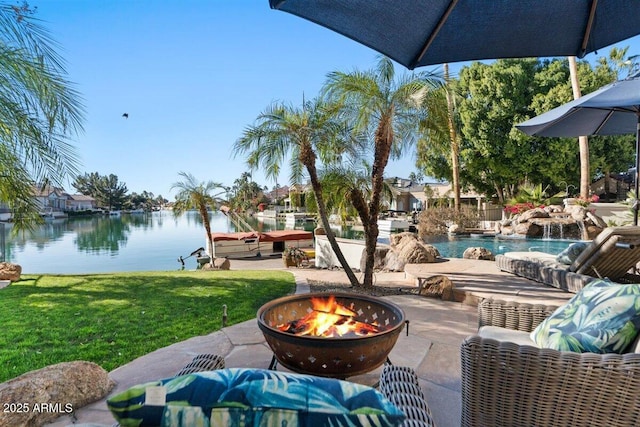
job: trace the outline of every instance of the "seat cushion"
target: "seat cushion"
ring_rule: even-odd
[[[195,373],[138,385],[108,399],[106,404],[121,426],[169,426],[176,427],[209,426],[252,426],[273,425],[306,426],[310,427],[346,425],[353,426],[398,426],[405,419],[405,415],[379,392],[371,387],[340,380],[259,369],[241,369],[237,368]]]
[[[570,300],[537,326],[531,333],[531,338],[540,348],[550,348],[562,351],[602,353],[623,353],[629,346],[635,338],[640,328],[640,284],[619,284],[604,280],[597,280],[588,284]]]
[[[510,342],[519,345],[527,345],[537,347],[537,344],[532,340],[529,332],[514,330],[512,329],[494,326],[482,326],[477,333],[483,338],[489,338],[504,342]]]

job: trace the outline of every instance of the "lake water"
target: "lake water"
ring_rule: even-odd
[[[195,250],[205,246],[206,235],[198,212],[189,212],[176,219],[170,210],[150,213],[123,215],[119,217],[99,216],[49,220],[34,233],[25,233],[14,237],[10,232],[11,224],[5,224],[5,261],[21,264],[24,274],[43,273],[95,273],[125,271],[139,271],[178,270],[182,268],[179,257],[186,257]],[[224,214],[217,212],[211,214],[211,227],[214,232],[236,231]],[[271,230],[277,227],[276,223],[262,223],[254,220],[252,226],[257,230]],[[185,269],[195,269],[197,265],[194,257],[185,260]]]
[[[179,270],[183,267],[178,260],[179,256],[186,257],[197,249],[205,246],[205,233],[198,212],[189,212],[176,219],[170,210],[150,213],[125,215],[118,217],[99,216],[52,220],[48,221],[35,232],[14,236],[10,233],[11,225],[6,223],[4,257],[6,261],[21,264],[24,274],[55,273],[104,273],[122,271],[162,271]],[[507,239],[480,237],[476,238],[453,238],[446,236],[438,236],[431,239],[430,243],[437,247],[443,257],[460,257],[468,246],[483,246],[496,254],[511,251],[537,250],[557,254],[572,242],[566,241],[522,239]],[[211,213],[211,227],[214,232],[236,231],[234,227],[222,213]],[[285,223],[272,220],[259,221],[255,218],[249,218],[248,222],[258,231],[267,231],[284,228]],[[195,269],[197,265],[194,257],[186,259],[184,269]],[[303,223],[295,228],[313,230],[315,223]],[[341,233],[344,237],[361,237],[357,233],[346,230]]]

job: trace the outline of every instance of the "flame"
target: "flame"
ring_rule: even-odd
[[[276,326],[278,330],[300,336],[334,337],[357,336],[365,336],[381,332],[380,326],[375,323],[367,323],[355,319],[357,313],[351,309],[337,302],[334,296],[330,296],[327,298],[315,297],[311,298],[312,309],[306,316],[281,325]]]

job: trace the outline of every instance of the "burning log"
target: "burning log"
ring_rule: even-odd
[[[336,337],[365,336],[378,333],[384,331],[382,327],[376,323],[369,323],[354,319],[357,313],[350,309],[338,303],[332,295],[329,299],[312,298],[312,310],[305,316],[299,319],[294,320],[276,327],[280,331],[300,336]]]

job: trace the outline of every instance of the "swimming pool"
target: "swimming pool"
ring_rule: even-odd
[[[515,251],[539,251],[556,255],[569,246],[575,240],[565,240],[551,239],[547,240],[531,238],[514,238],[495,236],[497,237],[457,236],[440,235],[438,236],[431,236],[425,239],[428,243],[436,247],[443,258],[462,258],[465,250],[470,247],[483,247],[489,250],[495,255]]]

